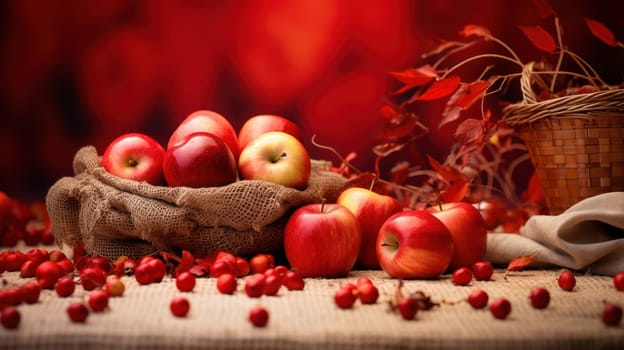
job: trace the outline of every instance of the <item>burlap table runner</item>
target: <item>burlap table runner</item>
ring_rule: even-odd
[[[91,146],[84,146],[74,156],[74,176],[61,178],[49,189],[46,200],[53,231],[60,242],[73,246],[83,244],[90,251],[113,260],[120,256],[140,257],[159,250],[188,250],[196,254],[206,254],[219,250],[226,250],[241,256],[279,251],[283,244],[283,232],[289,211],[308,203],[319,202],[324,198],[329,202],[334,202],[348,180],[339,174],[329,171],[329,161],[312,160],[312,170],[308,185],[303,191],[263,181],[245,180],[220,187],[200,188],[153,186],[146,183],[128,180],[111,175],[101,166],[97,150]]]
[[[624,345],[624,326],[606,327],[600,322],[604,300],[624,304],[624,293],[616,291],[609,277],[577,275],[577,288],[572,292],[563,292],[556,285],[557,270],[531,270],[512,273],[505,281],[502,270],[496,270],[492,281],[473,281],[470,286],[461,287],[453,285],[448,275],[434,281],[405,281],[405,292],[421,290],[430,295],[434,301],[464,299],[474,288],[481,288],[488,292],[491,298],[506,297],[512,302],[512,312],[506,321],[497,320],[486,310],[474,310],[465,302],[450,305],[444,304],[429,311],[420,311],[414,321],[404,321],[396,314],[389,313],[387,303],[398,282],[379,271],[354,271],[345,279],[307,279],[304,291],[288,291],[282,287],[277,296],[252,299],[244,295],[242,279],[234,295],[221,295],[216,289],[214,278],[200,278],[194,291],[190,293],[178,292],[171,277],[166,277],[162,283],[139,286],[132,276],[122,278],[127,288],[124,296],[110,299],[110,308],[102,314],[91,313],[86,324],[72,324],[65,313],[68,303],[84,298],[80,286],[71,298],[58,298],[51,289],[43,291],[40,302],[33,305],[21,305],[22,321],[18,330],[0,330],[0,349],[60,349],[64,350],[105,349],[278,349],[514,349],[617,349]],[[357,302],[352,310],[338,310],[333,301],[333,294],[341,283],[356,281],[358,276],[369,276],[381,291],[381,297],[376,305],[363,305]],[[247,320],[248,309],[257,304],[265,306],[271,312],[267,328],[256,329]],[[529,305],[528,295],[533,287],[547,287],[552,295],[548,309],[536,310]],[[191,310],[186,319],[172,317],[168,307],[170,299],[184,294],[191,302]],[[18,280],[17,273],[4,273],[3,277],[10,284]]]

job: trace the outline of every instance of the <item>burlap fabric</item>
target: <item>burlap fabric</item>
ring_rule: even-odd
[[[329,162],[313,160],[312,171],[308,186],[305,190],[298,190],[267,182],[246,180],[220,187],[198,188],[155,186],[114,176],[101,167],[99,155],[93,146],[85,146],[76,153],[73,165],[75,176],[61,178],[49,189],[46,200],[53,231],[60,242],[73,246],[83,243],[88,251],[114,259],[120,256],[140,257],[161,250],[188,250],[196,254],[205,254],[220,250],[226,250],[242,257],[261,252],[272,253],[281,250],[283,242],[283,230],[290,212],[301,205],[318,202],[324,198],[328,201],[334,201],[346,183],[345,178],[328,170]]]
[[[454,286],[448,274],[438,280],[424,281],[405,281],[405,292],[423,291],[431,296],[434,302],[463,300],[476,287],[485,290],[492,298],[507,297],[512,305],[511,315],[504,321],[495,319],[488,310],[474,310],[464,301],[454,305],[444,304],[429,311],[419,311],[414,321],[403,321],[399,315],[388,312],[387,304],[398,282],[379,271],[354,271],[345,279],[306,279],[306,285],[303,291],[289,291],[282,287],[276,296],[247,297],[244,292],[244,279],[240,279],[237,290],[232,296],[218,293],[215,278],[199,278],[193,293],[181,293],[176,289],[175,280],[168,276],[160,284],[138,285],[133,277],[122,277],[127,292],[121,297],[110,299],[108,309],[102,313],[91,313],[85,324],[71,324],[64,310],[72,302],[82,300],[86,294],[79,285],[71,298],[59,298],[53,290],[44,290],[38,304],[18,306],[23,318],[18,330],[0,330],[0,350],[45,349],[73,350],[96,349],[170,350],[181,349],[267,349],[280,350],[303,349],[463,349],[547,350],[572,349],[621,349],[624,344],[624,326],[607,327],[601,323],[603,300],[624,304],[624,294],[614,289],[611,278],[601,276],[577,275],[577,286],[573,292],[563,291],[556,286],[557,270],[531,270],[513,273],[505,281],[502,270],[497,270],[492,281],[473,281],[470,286]],[[332,296],[342,283],[355,282],[359,276],[369,276],[378,287],[381,295],[377,304],[363,305],[357,302],[351,310],[337,309]],[[270,319],[266,328],[256,329],[246,320],[250,308],[258,303],[269,309]],[[532,288],[545,287],[551,292],[551,304],[544,310],[532,309],[528,297]],[[190,301],[191,309],[186,318],[176,318],[169,312],[169,302],[175,296],[184,296]],[[19,272],[3,274],[10,283],[20,283]]]

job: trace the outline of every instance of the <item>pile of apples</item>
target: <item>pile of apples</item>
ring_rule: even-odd
[[[289,263],[305,277],[338,277],[347,275],[354,267],[365,269],[382,269],[393,278],[410,279],[426,279],[435,278],[447,271],[465,267],[470,268],[483,260],[487,249],[487,232],[484,221],[478,209],[466,202],[445,203],[422,210],[404,210],[396,198],[359,187],[351,187],[342,192],[335,203],[325,203],[304,205],[293,212],[285,228],[284,239],[284,250]]]
[[[35,201],[29,204],[8,195],[6,192],[0,191],[0,246],[9,247],[17,246],[18,242],[22,241],[28,246],[34,246],[39,244],[50,245],[54,243],[54,236],[51,230],[49,218],[45,205],[42,201]]]
[[[299,126],[284,117],[273,115],[260,115],[249,118],[237,133],[231,123],[221,114],[207,110],[200,110],[192,113],[185,118],[172,133],[165,148],[150,136],[140,133],[130,133],[119,136],[109,144],[101,158],[101,165],[110,173],[120,177],[137,181],[144,181],[154,185],[183,186],[196,188],[224,186],[240,179],[268,181],[290,187],[301,189],[307,186],[311,170],[311,164],[309,154],[301,141],[301,132]]]
[[[335,203],[318,203],[301,206],[293,212],[286,225],[284,235],[284,250],[289,263],[304,277],[338,277],[347,275],[354,267],[365,269],[382,269],[394,278],[435,278],[449,269],[468,267],[483,259],[486,251],[487,231],[481,213],[471,204],[462,202],[442,204],[425,210],[404,210],[396,198],[379,194],[364,188],[354,187],[344,190]],[[201,110],[188,115],[171,135],[166,150],[148,135],[135,133],[125,134],[112,141],[102,156],[102,166],[113,175],[157,185],[200,187],[222,186],[239,180],[261,180],[301,189],[307,186],[311,169],[310,157],[301,141],[301,131],[295,123],[277,115],[260,115],[249,118],[237,134],[229,121],[217,112]]]

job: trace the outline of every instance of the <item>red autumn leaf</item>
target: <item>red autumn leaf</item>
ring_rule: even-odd
[[[181,273],[187,271],[189,271],[194,265],[194,256],[188,251],[183,249],[182,254],[182,258],[179,264],[176,268],[175,272],[176,276]]]
[[[445,203],[456,202],[463,200],[468,191],[469,187],[469,182],[463,180],[459,180],[454,182],[441,194],[442,198]]]
[[[556,16],[556,13],[551,6],[546,0],[533,0],[533,3],[536,9],[539,18],[543,19],[547,19],[551,16]]]
[[[413,100],[428,101],[437,99],[445,97],[451,94],[456,90],[460,83],[460,78],[457,76],[450,76],[440,80],[434,82],[426,89],[424,93],[418,96],[414,96]]]
[[[519,271],[523,269],[527,266],[533,261],[534,255],[529,255],[527,256],[522,256],[514,258],[510,261],[506,269],[506,271]]]
[[[607,45],[614,47],[618,46],[618,42],[613,33],[610,29],[605,26],[602,22],[589,18],[585,18],[585,21],[588,27],[592,34],[602,41]]]
[[[549,33],[540,26],[536,25],[537,26],[517,26],[527,37],[536,48],[545,52],[549,53],[553,53],[557,48],[555,41],[551,34]]]
[[[491,32],[486,28],[482,26],[473,24],[468,24],[463,27],[459,32],[460,35],[467,38],[474,35],[475,36],[483,37],[487,38],[492,36]]]
[[[448,182],[451,183],[458,181],[466,181],[465,176],[455,168],[448,166],[444,166],[431,156],[427,155],[430,164],[435,171],[444,179]]]
[[[464,145],[476,143],[480,143],[483,141],[484,135],[483,120],[474,118],[468,118],[460,123],[457,128],[454,135],[460,144]]]
[[[398,90],[394,94],[399,94],[416,87],[420,87],[425,85],[436,79],[438,75],[434,68],[429,65],[426,65],[418,68],[412,68],[406,69],[402,71],[396,72],[389,72],[389,74],[400,81],[405,85]]]
[[[460,112],[467,109],[483,97],[490,85],[489,81],[479,80],[469,84],[465,83],[461,83],[456,91],[449,99],[442,115],[442,119],[438,126],[440,128],[446,124],[454,121],[459,118]]]

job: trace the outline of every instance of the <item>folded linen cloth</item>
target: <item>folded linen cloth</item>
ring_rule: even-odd
[[[519,256],[533,255],[532,267],[554,267],[558,266],[578,270],[585,270],[594,274],[611,275],[624,271],[624,192],[609,192],[582,200],[559,215],[533,215],[520,230],[520,234],[498,233],[488,233],[488,246],[486,259],[494,263],[506,264],[512,259]]]

